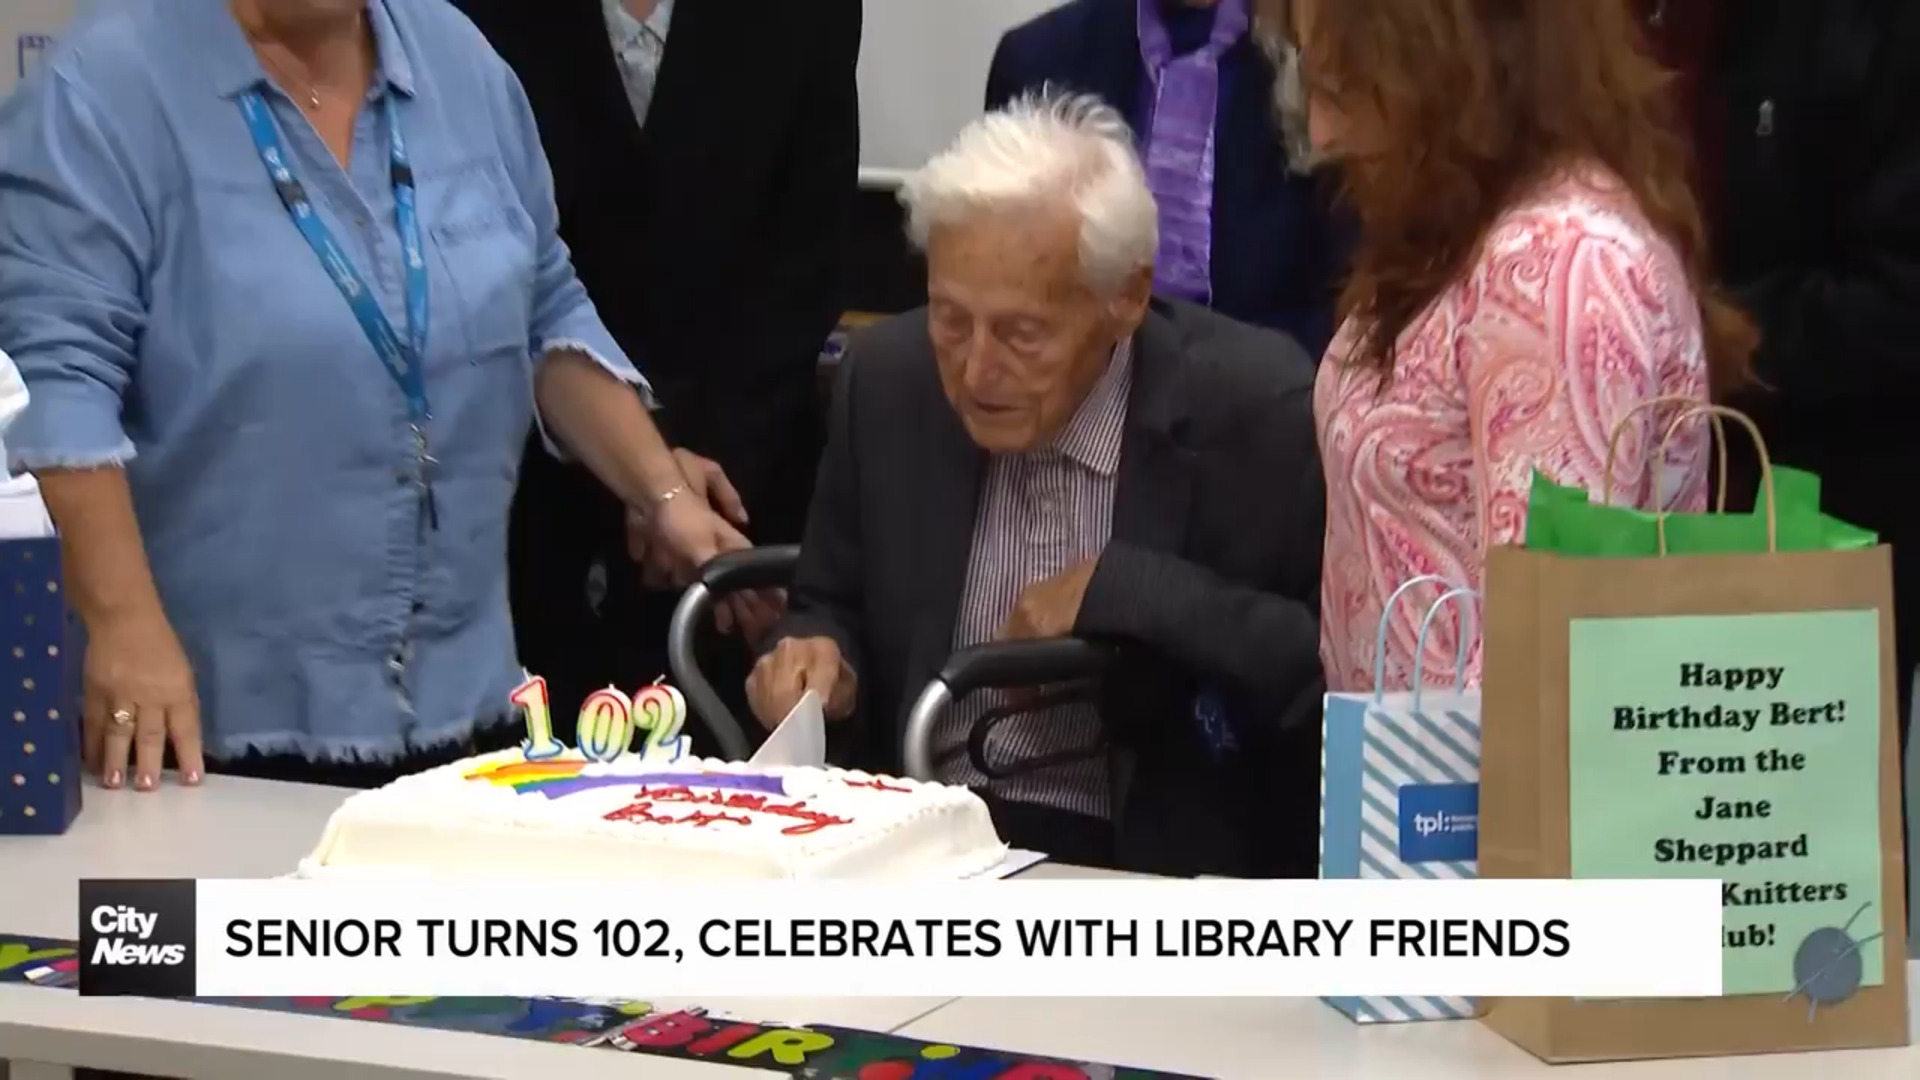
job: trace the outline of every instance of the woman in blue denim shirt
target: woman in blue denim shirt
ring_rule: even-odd
[[[444,0],[125,0],[78,26],[0,112],[0,347],[12,353],[32,396],[6,442],[13,466],[36,473],[63,537],[69,595],[89,629],[84,710],[89,758],[110,786],[156,787],[169,742],[186,783],[206,769],[367,785],[511,738],[507,697],[520,679],[507,606],[506,523],[522,445],[536,412],[552,450],[579,458],[650,523],[650,548],[683,576],[709,556],[747,543],[708,505],[725,481],[664,445],[646,410],[649,388],[603,327],[558,238],[550,175],[520,85],[475,29]]]

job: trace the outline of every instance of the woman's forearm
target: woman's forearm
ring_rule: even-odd
[[[535,387],[537,404],[548,432],[628,505],[645,510],[686,481],[669,448],[636,392],[589,358],[574,352],[560,351],[546,357],[539,365]]]
[[[126,476],[121,468],[48,469],[35,472],[45,502],[61,538],[64,577],[69,601],[91,629],[116,619],[164,617],[141,537]]]

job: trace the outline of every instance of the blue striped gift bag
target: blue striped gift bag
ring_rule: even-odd
[[[1388,618],[1384,612],[1376,640],[1375,689],[1371,694],[1329,693],[1325,699],[1321,783],[1321,877],[1327,879],[1463,879],[1476,877],[1480,720],[1479,693],[1465,689],[1465,661],[1472,642],[1471,591],[1431,576],[1407,581],[1388,599],[1386,613],[1415,586],[1435,584],[1446,590],[1425,614],[1418,637],[1413,683],[1420,688],[1427,633],[1437,613],[1459,601],[1461,632],[1453,690],[1385,693],[1382,689]],[[1469,1018],[1475,1011],[1471,999],[1451,997],[1380,996],[1327,998],[1328,1003],[1359,1024]]]

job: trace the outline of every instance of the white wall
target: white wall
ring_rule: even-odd
[[[1059,0],[864,0],[864,31],[859,73],[863,179],[871,184],[895,180],[900,171],[918,167],[982,110],[987,69],[1002,32],[1054,6]]]

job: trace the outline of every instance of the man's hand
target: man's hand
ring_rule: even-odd
[[[779,724],[810,690],[818,693],[824,704],[824,713],[828,720],[842,720],[852,713],[857,696],[857,678],[830,637],[785,638],[757,662],[745,685],[750,706],[764,727],[770,730]]]
[[[1096,556],[1051,578],[1029,585],[1021,594],[1000,634],[1000,640],[1013,641],[1061,638],[1071,635],[1088,586],[1099,561]]]

